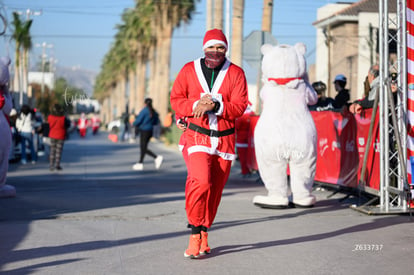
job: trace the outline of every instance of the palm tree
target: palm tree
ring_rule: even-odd
[[[134,87],[130,98],[131,110],[139,110],[143,107],[144,99],[146,95],[146,74],[150,49],[154,47],[155,43],[155,36],[152,30],[152,21],[154,10],[153,1],[147,0],[142,0],[137,2],[136,6],[128,20],[127,24],[129,29],[131,29],[131,36],[129,37],[134,43],[135,58]]]
[[[114,93],[111,97],[112,104],[116,106],[116,112],[120,113],[128,103],[129,110],[137,110],[144,101],[145,89],[145,78],[146,66],[148,58],[148,45],[151,38],[150,24],[152,15],[152,1],[143,0],[136,3],[136,8],[126,10],[122,16],[123,23],[117,26],[118,32],[115,37],[116,40],[110,51],[106,56],[101,72],[98,76],[96,81],[94,94],[102,102],[108,97],[110,93]],[[129,86],[129,95],[127,98],[118,94],[126,95],[126,87]],[[111,81],[104,80],[107,75],[112,75]],[[107,117],[111,117],[108,113]]]
[[[28,81],[29,61],[29,52],[32,48],[32,40],[28,30],[27,34],[28,34],[23,40],[22,46],[23,48],[23,53],[22,76],[23,90],[27,92],[28,86]],[[30,27],[31,26],[27,27],[30,28]],[[32,22],[31,20],[30,23]]]
[[[13,12],[13,19],[12,23],[14,30],[12,37],[16,44],[15,47],[15,62],[14,75],[13,90],[17,90],[21,92],[28,89],[24,85],[23,87],[22,81],[26,81],[27,86],[27,77],[23,72],[27,73],[28,69],[27,67],[28,63],[28,59],[27,54],[32,46],[32,42],[30,34],[30,28],[33,20],[28,20],[24,22],[21,21],[17,12]],[[24,103],[23,102],[22,94],[20,94],[20,104]],[[23,55],[21,55],[21,50],[25,51]]]
[[[138,41],[136,39],[136,31],[132,28],[129,22],[133,15],[133,10],[127,10],[122,17],[124,24],[118,26],[118,32],[116,36],[116,41],[114,47],[114,58],[118,59],[118,72],[119,78],[118,82],[119,86],[120,94],[118,97],[120,106],[119,107],[121,114],[125,109],[125,113],[129,113],[129,109],[131,94],[131,84],[134,79],[133,74],[135,70],[136,62],[136,58],[138,45]]]
[[[119,27],[119,31],[116,37],[116,41],[110,51],[106,56],[100,73],[97,78],[94,91],[95,97],[100,99],[101,102],[109,96],[112,105],[116,96],[114,92],[119,90],[119,86],[126,86],[121,83],[129,77],[130,83],[135,82],[131,80],[136,78],[136,93],[132,96],[135,103],[131,102],[135,109],[141,105],[145,95],[153,97],[155,107],[159,110],[161,118],[168,112],[170,83],[169,79],[170,69],[170,61],[171,39],[174,27],[178,26],[182,21],[187,22],[190,18],[191,12],[195,10],[194,0],[185,0],[181,1],[171,0],[160,1],[146,0],[141,0],[136,2],[135,8],[126,12],[123,16],[123,25]],[[150,63],[149,94],[145,93],[146,85],[145,79],[148,65]],[[135,67],[135,75],[132,77],[131,69]]]
[[[191,18],[191,14],[195,9],[195,5],[194,0],[185,0],[179,1],[171,0],[161,1],[156,1],[154,4],[155,10],[154,27],[156,37],[155,56],[152,63],[154,72],[151,76],[151,80],[150,91],[155,99],[154,104],[159,111],[161,117],[165,117],[168,111],[169,101],[170,79],[171,40],[174,28],[179,26],[183,22],[188,22]]]

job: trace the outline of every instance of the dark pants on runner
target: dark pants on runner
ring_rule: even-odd
[[[140,148],[141,150],[139,163],[143,163],[143,162],[145,155],[146,153],[154,158],[158,157],[152,152],[152,151],[148,149],[148,145],[153,133],[152,134],[152,130],[148,131],[141,130],[140,133]]]

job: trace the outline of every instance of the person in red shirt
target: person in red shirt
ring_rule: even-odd
[[[62,170],[62,167],[60,165],[63,147],[66,136],[66,130],[70,122],[68,120],[65,116],[63,107],[56,103],[53,107],[52,113],[48,116],[49,132],[50,143],[51,143],[50,147],[50,151],[49,162],[51,171],[55,170]]]
[[[187,219],[191,232],[188,248],[184,253],[184,257],[195,258],[210,251],[207,239],[207,229],[210,228],[216,215],[221,198],[222,192],[229,176],[232,162],[235,158],[235,120],[242,115],[248,104],[247,91],[247,83],[243,69],[232,63],[225,56],[228,46],[226,37],[220,29],[213,29],[206,32],[203,42],[204,57],[188,63],[182,68],[174,82],[170,97],[172,109],[187,119],[187,126],[183,134],[185,147],[187,156],[187,167],[188,173],[185,190]]]

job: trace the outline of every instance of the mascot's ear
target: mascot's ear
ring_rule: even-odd
[[[305,55],[306,51],[306,45],[302,43],[298,43],[294,46],[296,50],[296,51],[302,55]]]
[[[271,51],[273,47],[271,44],[265,44],[261,46],[261,53],[264,55]]]

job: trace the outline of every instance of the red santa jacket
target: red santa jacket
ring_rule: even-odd
[[[188,153],[201,152],[218,155],[223,158],[229,160],[235,159],[235,137],[234,133],[228,134],[235,126],[235,119],[241,116],[244,112],[248,104],[247,85],[244,73],[242,69],[226,60],[211,90],[209,88],[202,71],[201,58],[186,64],[180,71],[174,83],[170,97],[171,105],[174,110],[187,118],[188,128],[184,133],[185,141],[188,146]],[[200,118],[194,118],[193,114],[193,110],[200,99],[205,93],[211,94],[213,98],[220,102],[220,109],[215,113],[209,113]],[[198,130],[191,130],[191,124],[195,125],[199,127],[219,133],[218,136],[214,134],[208,135]]]
[[[242,148],[246,148],[248,147],[250,128],[250,122],[251,116],[255,115],[254,112],[248,111],[246,111],[243,115],[236,120],[236,147]]]

